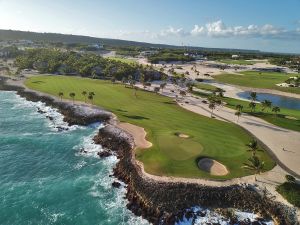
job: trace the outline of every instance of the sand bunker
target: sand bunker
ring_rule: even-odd
[[[223,176],[228,174],[229,173],[226,167],[227,166],[225,166],[217,161],[209,158],[201,158],[198,163],[198,167],[203,170],[210,173],[212,175],[219,176]]]
[[[119,123],[118,126],[122,129],[126,131],[132,135],[133,136],[136,147],[141,148],[148,148],[152,146],[152,143],[146,140],[146,133],[144,129],[144,128],[128,123]]]
[[[190,136],[186,134],[181,133],[177,132],[179,133],[175,133],[175,135],[181,138],[189,138]]]

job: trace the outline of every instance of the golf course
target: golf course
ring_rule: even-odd
[[[227,97],[220,97],[221,101],[226,103],[226,107],[237,110],[236,109],[236,105],[241,105],[243,108],[243,113],[245,113],[258,117],[267,121],[268,122],[280,127],[287,129],[296,131],[300,131],[300,111],[298,110],[284,108],[280,108],[280,113],[279,111],[276,115],[271,109],[264,109],[262,105],[263,104],[257,103],[255,110],[254,112],[249,106],[249,101],[246,101],[238,99]],[[207,98],[211,95],[200,91],[193,91],[193,94],[202,97]]]
[[[289,87],[280,87],[275,84],[277,84],[285,82],[288,78],[292,76],[291,74],[282,73],[276,72],[264,72],[250,71],[246,71],[244,72],[240,72],[241,75],[233,74],[223,74],[215,76],[214,77],[215,80],[219,82],[236,85],[248,87],[267,89],[273,89],[285,92],[300,94],[300,90],[299,88]]]
[[[142,90],[138,90],[135,97],[135,90],[124,85],[113,83],[109,81],[97,80],[86,78],[63,76],[32,76],[25,81],[25,85],[29,88],[56,96],[61,92],[63,93],[63,98],[73,100],[69,93],[75,93],[74,99],[77,101],[86,101],[90,104],[93,104],[113,112],[121,122],[127,122],[145,128],[147,135],[147,140],[154,144],[149,149],[136,149],[136,158],[143,163],[146,172],[157,175],[194,178],[203,178],[226,179],[245,176],[255,172],[242,168],[252,154],[246,145],[252,140],[251,136],[241,128],[233,123],[229,123],[206,117],[186,110],[177,105],[172,99],[155,93]],[[204,157],[213,159],[225,166],[228,170],[228,174],[221,176],[215,176],[203,170],[200,170],[197,164],[199,160]],[[275,164],[263,149],[258,150],[257,155],[265,164],[264,170],[270,170]],[[93,101],[89,100],[82,94],[83,91],[95,93]],[[186,138],[182,138],[179,134],[184,134]]]

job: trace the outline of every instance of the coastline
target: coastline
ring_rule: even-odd
[[[197,205],[202,205],[206,207],[221,208],[237,208],[242,210],[253,211],[264,216],[272,215],[274,219],[278,220],[280,224],[295,224],[288,221],[288,216],[292,216],[292,211],[286,212],[287,208],[282,204],[273,201],[266,196],[260,194],[249,185],[239,185],[237,184],[225,186],[217,185],[215,187],[206,185],[179,181],[171,178],[168,180],[157,180],[145,173],[140,165],[135,159],[133,151],[136,145],[132,136],[128,133],[117,126],[117,118],[111,113],[97,107],[84,104],[74,104],[69,101],[61,101],[57,98],[32,91],[26,90],[22,87],[11,86],[4,84],[0,85],[0,89],[13,90],[23,97],[31,101],[41,101],[52,107],[58,108],[60,112],[64,115],[65,121],[71,124],[77,124],[84,125],[101,120],[106,123],[105,128],[101,129],[94,139],[96,144],[101,144],[103,147],[115,152],[120,160],[114,170],[114,175],[128,185],[128,189],[126,196],[129,201],[128,208],[139,216],[141,215],[152,223],[157,224],[162,220],[167,224],[174,224],[174,221],[182,217],[185,209]]]

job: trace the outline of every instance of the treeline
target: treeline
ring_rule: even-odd
[[[113,78],[117,80],[122,80],[124,77],[127,78],[131,75],[134,79],[138,79],[143,74],[146,80],[150,80],[161,79],[162,73],[153,69],[154,68],[149,66],[145,67],[137,64],[130,64],[114,60],[107,59],[94,54],[80,54],[75,52],[50,49],[31,49],[23,52],[24,53],[16,58],[15,63],[19,70],[26,69],[33,69],[37,70],[41,73],[79,75],[84,77],[99,78],[107,78],[105,79]]]

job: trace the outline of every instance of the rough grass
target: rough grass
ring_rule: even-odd
[[[96,80],[76,77],[56,76],[39,76],[29,78],[25,84],[30,88],[57,96],[60,91],[64,92],[64,97],[70,99],[69,93],[73,92],[77,93],[75,99],[83,102],[84,98],[81,94],[82,90],[95,92],[94,104],[110,110],[118,116],[119,120],[128,122],[145,128],[147,132],[147,139],[154,144],[151,148],[143,150],[137,150],[136,155],[138,159],[143,162],[147,172],[158,175],[162,175],[182,177],[211,177],[209,173],[199,170],[197,166],[197,157],[211,157],[223,164],[229,169],[230,173],[223,177],[214,177],[217,178],[231,178],[249,175],[250,171],[244,170],[241,168],[243,164],[252,155],[247,150],[246,145],[251,138],[244,130],[235,124],[223,122],[196,114],[186,110],[174,103],[172,99],[146,91],[139,90],[135,98],[133,89],[127,88],[120,84],[113,84],[108,81]],[[269,170],[274,166],[274,163],[265,152],[260,152],[259,155],[266,163],[266,169]],[[176,132],[187,134],[191,137],[187,139],[180,138],[175,135]]]
[[[298,207],[300,207],[300,185],[295,183],[292,183],[286,182],[282,184],[278,186],[277,186],[276,190],[289,202],[295,206]]]
[[[199,89],[201,89],[207,91],[211,91],[211,92],[217,89],[216,88],[216,87],[212,85],[204,83],[195,83],[195,87]]]
[[[269,109],[265,109],[263,113],[262,109],[261,104],[257,104],[255,111],[256,112],[251,112],[251,108],[249,108],[249,101],[245,101],[237,99],[227,97],[223,97],[222,100],[223,101],[227,103],[226,106],[227,107],[234,109],[236,109],[236,105],[240,104],[241,105],[243,106],[243,112],[258,117],[267,121],[268,122],[280,127],[292,130],[299,131],[300,131],[300,111],[298,110],[288,109],[284,108],[280,108],[281,111],[276,115]],[[208,97],[208,95],[207,94],[194,91],[193,93],[202,97]]]
[[[296,75],[283,73],[273,72],[260,72],[262,73],[255,71],[247,71],[245,72],[241,72],[242,75],[230,74],[223,74],[215,76],[214,77],[215,80],[220,82],[237,85],[248,87],[258,88],[269,89],[273,89],[281,91],[295,93],[300,94],[300,88],[286,87],[280,87],[275,84],[277,84],[285,82],[288,78]]]
[[[226,64],[242,65],[252,65],[256,63],[255,61],[238,60],[231,59],[222,59],[218,61]]]
[[[119,57],[114,57],[110,56],[112,57],[108,57],[108,59],[121,62],[129,64],[137,64],[137,62],[131,59]]]

